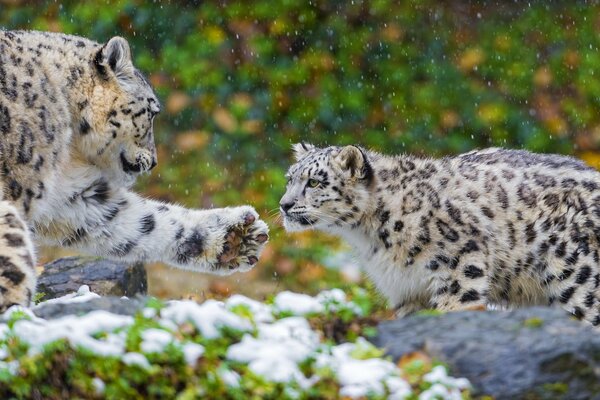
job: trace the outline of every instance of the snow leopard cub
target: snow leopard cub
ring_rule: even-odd
[[[594,325],[600,325],[600,174],[580,161],[569,157],[493,148],[440,159],[420,158],[408,155],[386,156],[354,146],[318,148],[311,145],[299,144],[294,146],[297,163],[289,168],[287,190],[280,203],[286,229],[290,231],[317,229],[342,237],[352,245],[371,279],[402,316],[424,308],[451,310],[478,309],[490,303],[510,306],[556,304]]]

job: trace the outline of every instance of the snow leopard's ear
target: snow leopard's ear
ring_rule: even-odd
[[[310,151],[315,149],[314,145],[303,142],[295,144],[292,147],[296,161],[299,161],[307,155]]]
[[[134,73],[134,69],[132,61],[130,48],[128,43],[124,38],[116,36],[110,39],[96,54],[94,60],[94,64],[100,76],[104,79],[108,79],[110,73],[114,74],[119,81],[126,80],[127,77],[131,77]]]
[[[364,151],[356,146],[350,145],[342,148],[337,155],[334,156],[334,162],[343,172],[348,174],[352,178],[365,179],[369,180],[372,176],[372,169],[370,164]]]

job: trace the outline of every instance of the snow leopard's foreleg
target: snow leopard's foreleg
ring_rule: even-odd
[[[161,261],[180,268],[223,275],[250,269],[258,260],[261,252],[268,239],[268,229],[266,224],[260,220],[252,207],[246,206],[205,210],[186,209],[178,206],[145,199],[134,193],[123,189],[111,189],[104,181],[100,180],[70,199],[71,204],[51,221],[35,223],[35,231],[43,238],[55,244],[78,249],[91,254],[116,259],[132,261]]]

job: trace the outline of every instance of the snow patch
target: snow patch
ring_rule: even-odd
[[[199,344],[190,342],[183,345],[182,349],[186,363],[190,366],[194,367],[200,357],[204,354],[205,350],[204,346]]]
[[[32,351],[40,351],[44,345],[62,339],[67,339],[74,347],[81,346],[97,354],[106,356],[113,355],[119,355],[123,353],[124,343],[113,337],[109,340],[102,340],[91,337],[98,333],[112,332],[117,329],[133,324],[133,317],[113,314],[102,310],[96,310],[82,316],[67,316],[57,319],[47,321],[39,318],[32,320],[23,319],[15,322],[12,332],[30,346]]]
[[[242,341],[229,347],[227,354],[228,359],[248,364],[249,369],[256,374],[262,376],[266,379],[275,382],[298,382],[302,388],[310,386],[313,382],[305,377],[298,367],[298,363],[306,360],[319,345],[319,337],[310,327],[307,320],[301,317],[289,317],[277,321],[272,324],[258,324],[258,334],[256,338],[248,334],[244,335]]]
[[[135,365],[139,366],[144,369],[148,369],[152,368],[146,357],[142,354],[134,352],[127,352],[129,353],[125,353],[122,357],[122,360],[125,364],[130,365]]]
[[[166,331],[159,329],[154,328],[150,328],[142,332],[142,342],[140,345],[140,349],[145,353],[159,353],[163,352],[166,346],[173,342],[174,339],[172,334]]]
[[[86,302],[93,299],[100,298],[101,296],[91,291],[88,285],[81,285],[77,292],[65,295],[57,298],[44,301],[43,304],[56,304],[79,303]],[[40,306],[38,304],[35,308]]]
[[[242,332],[251,330],[252,326],[250,322],[227,310],[222,302],[216,301],[211,299],[206,301],[200,305],[192,301],[172,301],[160,312],[163,318],[169,319],[178,324],[182,324],[188,322],[193,323],[203,336],[210,339],[214,339],[220,337],[220,333],[219,328],[228,327]]]
[[[243,295],[235,294],[229,298],[226,302],[226,308],[231,309],[234,307],[241,305],[247,307],[250,312],[253,316],[254,322],[271,322],[274,320],[272,312],[269,306],[265,304],[249,298]]]
[[[288,312],[297,315],[304,315],[314,313],[319,313],[324,311],[323,305],[315,298],[305,294],[296,293],[288,291],[284,291],[276,295],[273,305],[275,310],[282,312]]]

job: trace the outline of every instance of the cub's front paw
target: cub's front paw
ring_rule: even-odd
[[[223,239],[223,244],[221,250],[217,256],[217,263],[214,272],[221,274],[228,274],[235,271],[245,272],[252,268],[257,262],[262,251],[268,240],[268,228],[265,222],[259,219],[257,213],[250,207],[245,206],[223,210],[230,213],[224,219],[228,221],[227,231]]]

